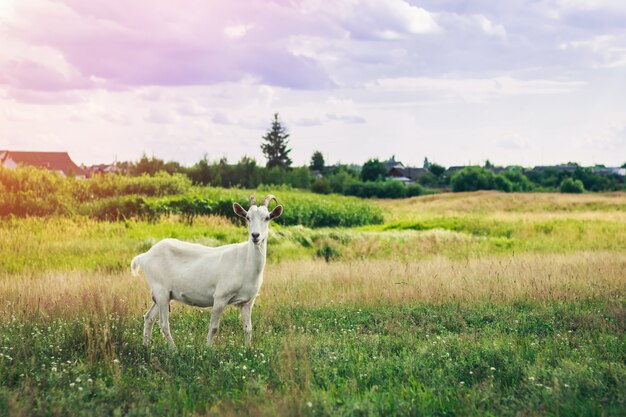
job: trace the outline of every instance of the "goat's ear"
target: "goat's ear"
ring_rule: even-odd
[[[281,205],[277,205],[272,211],[269,216],[270,220],[278,217],[282,215],[283,210],[283,206]]]
[[[233,209],[234,211],[239,217],[246,218],[247,212],[241,205],[235,202],[234,204],[233,202]]]

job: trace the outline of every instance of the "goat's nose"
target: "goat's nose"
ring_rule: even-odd
[[[260,234],[256,232],[252,232],[254,233],[251,233],[251,235],[255,240],[259,238]]]

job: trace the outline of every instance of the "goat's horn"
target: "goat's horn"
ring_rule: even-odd
[[[273,200],[278,204],[278,201],[274,195],[270,194],[263,200],[262,205],[268,207],[270,201]]]
[[[256,205],[256,199],[254,195],[251,195],[249,199],[250,206]]]

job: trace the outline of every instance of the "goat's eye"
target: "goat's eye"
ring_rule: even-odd
[[[265,218],[265,221],[269,221],[270,219],[269,215],[268,217]]]

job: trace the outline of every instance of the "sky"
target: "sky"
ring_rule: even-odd
[[[106,1],[84,0],[0,0],[0,150],[67,151],[77,163],[90,164],[139,159],[142,154],[192,165],[205,155],[212,161],[226,156],[233,163],[246,154],[265,164],[259,144],[276,111],[290,133],[291,156],[297,166],[309,163],[313,151],[320,150],[328,163],[362,163],[370,158],[386,159],[392,156],[408,165],[422,166],[424,158],[446,166],[484,163],[487,159],[497,164],[545,165],[573,161],[583,164],[622,165],[626,160],[626,0],[425,0],[228,0],[144,0]]]

